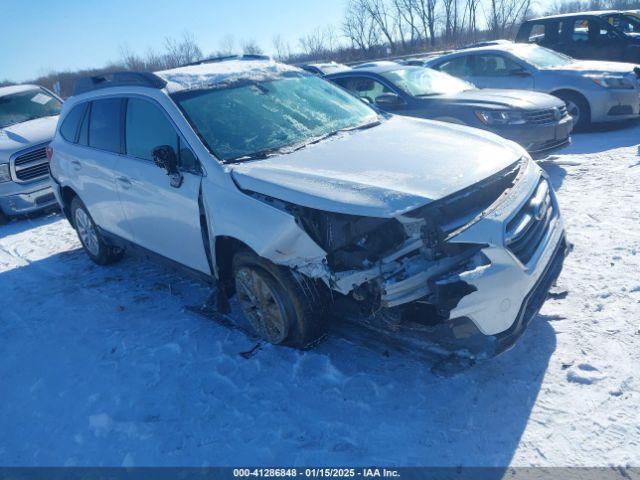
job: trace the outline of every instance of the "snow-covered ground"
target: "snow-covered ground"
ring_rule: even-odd
[[[95,267],[81,250],[73,229],[58,215],[15,221],[0,231],[0,465],[400,465],[565,466],[640,465],[640,124],[619,130],[575,135],[573,147],[545,165],[556,187],[574,251],[567,260],[557,291],[567,291],[548,301],[514,350],[449,378],[433,375],[429,361],[353,341],[337,333],[313,350],[305,352],[265,345],[249,358],[241,355],[256,344],[242,333],[187,311],[184,307],[201,301],[206,293],[200,285],[142,259],[130,258],[111,268]]]

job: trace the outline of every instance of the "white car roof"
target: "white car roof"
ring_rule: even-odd
[[[0,87],[0,96],[4,96],[7,95],[41,88],[37,85],[24,84],[26,85],[16,85],[4,87]]]
[[[240,58],[199,64],[155,72],[160,77],[167,82],[166,90],[171,93],[187,90],[205,88],[220,84],[246,79],[260,81],[276,78],[286,72],[302,72],[302,69],[268,60],[244,60]]]

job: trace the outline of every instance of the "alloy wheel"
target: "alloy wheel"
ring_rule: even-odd
[[[95,226],[89,216],[82,208],[77,208],[75,214],[75,226],[82,243],[87,250],[93,255],[98,257],[100,247]]]
[[[573,124],[576,125],[579,123],[580,119],[580,109],[577,104],[572,101],[568,100],[564,103],[566,103],[567,110],[569,114],[573,119]]]
[[[235,282],[240,306],[245,316],[260,337],[271,343],[276,344],[280,343],[286,339],[289,332],[289,327],[284,307],[278,295],[260,273],[253,269],[244,267],[237,271]]]

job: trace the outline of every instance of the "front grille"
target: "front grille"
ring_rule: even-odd
[[[44,178],[49,175],[49,163],[46,154],[45,145],[36,149],[30,150],[15,157],[13,161],[13,168],[16,181],[21,182],[29,182]]]
[[[558,121],[566,115],[567,115],[567,111],[566,106],[563,105],[562,107],[537,110],[528,112],[525,112],[524,117],[528,123],[540,125],[556,123]]]
[[[505,239],[507,247],[523,264],[527,265],[535,253],[548,230],[552,220],[557,213],[553,203],[549,184],[547,180],[542,179],[534,193],[525,204],[509,222],[506,228]]]
[[[458,229],[477,219],[480,215],[500,198],[506,195],[517,182],[523,163],[522,159],[480,182],[472,185],[444,198],[437,200],[406,214],[408,217],[428,219],[428,223],[437,223],[445,235],[455,235]]]

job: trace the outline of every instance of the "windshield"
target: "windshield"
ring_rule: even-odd
[[[378,114],[363,102],[330,83],[315,76],[295,72],[275,79],[261,82],[248,81],[230,86],[226,85],[210,89],[176,93],[172,96],[185,114],[188,120],[211,152],[222,161],[236,161],[260,156],[266,152],[306,144],[341,130],[362,127],[378,120]]]
[[[465,81],[444,73],[427,68],[416,67],[414,68],[398,69],[382,73],[381,75],[409,94],[415,96],[424,96],[444,94],[453,94],[468,90],[475,89],[474,85]]]
[[[513,54],[538,68],[548,68],[565,66],[575,61],[573,58],[555,51],[536,45],[526,45],[518,45],[517,49],[512,50]]]
[[[43,117],[56,115],[60,114],[61,102],[56,98],[42,89],[32,89],[17,93],[0,96],[0,128],[19,123]]]

